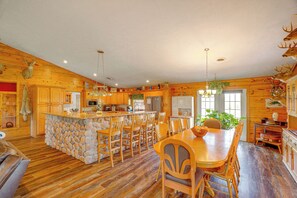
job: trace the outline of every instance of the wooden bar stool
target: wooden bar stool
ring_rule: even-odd
[[[124,126],[124,131],[127,135],[127,137],[124,137],[125,142],[123,143],[125,146],[129,146],[131,151],[131,155],[132,157],[134,156],[133,149],[133,144],[136,144],[137,142],[139,149],[139,155],[141,152],[141,140],[140,135],[141,137],[141,131],[144,118],[144,115],[133,115],[132,118],[132,122],[130,126]]]
[[[166,116],[166,112],[159,112],[158,119],[157,123],[158,122],[159,123],[160,122],[165,123]]]
[[[155,114],[153,113],[149,113],[151,114],[147,114],[146,119],[146,120],[143,124],[143,139],[145,142],[147,149],[149,149],[149,141],[151,141],[153,145],[154,141],[154,138],[155,140],[154,135],[155,131],[154,127],[155,123]]]
[[[113,156],[113,152],[117,150],[119,150],[121,158],[122,163],[123,161],[122,141],[122,136],[124,121],[124,117],[111,117],[110,120],[110,127],[107,129],[103,130],[99,130],[97,131],[98,141],[98,162],[100,162],[100,154],[109,154],[111,162],[111,166],[114,167]],[[106,138],[107,136],[107,141],[108,143],[101,143],[101,140],[104,142],[104,135]],[[108,151],[103,151],[106,147]],[[103,136],[102,140],[100,136]]]
[[[181,123],[180,119],[174,119],[176,120],[171,120],[170,123],[170,129],[171,135],[174,135],[178,133],[182,132]]]

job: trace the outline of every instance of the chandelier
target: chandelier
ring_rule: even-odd
[[[91,93],[89,94],[92,96],[111,96],[112,94],[113,93],[109,92],[108,88],[105,84],[104,79],[104,51],[100,50],[97,50],[98,55],[97,68],[97,73],[92,74],[96,77],[98,74],[98,82],[100,79],[99,71],[100,61],[100,55],[101,57],[102,71],[102,75],[103,79],[102,80],[104,83],[104,85],[98,85],[97,80],[96,83],[93,87],[93,89]]]
[[[205,48],[204,50],[206,54],[206,86],[205,90],[203,89],[201,89],[198,91],[199,95],[200,95],[205,98],[209,98],[212,95],[216,94],[216,90],[213,90],[209,89],[208,84],[208,54],[209,48]]]

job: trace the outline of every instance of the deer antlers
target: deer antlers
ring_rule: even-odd
[[[297,42],[296,44],[293,40],[293,46],[291,42],[288,46],[286,42],[282,43],[279,45],[277,46],[280,48],[295,48],[297,46]]]
[[[293,31],[293,24],[291,22],[290,31],[289,28],[287,28],[283,26],[282,28],[285,32],[290,33]]]

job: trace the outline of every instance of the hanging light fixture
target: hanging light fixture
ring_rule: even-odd
[[[100,79],[99,71],[100,61],[100,57],[101,55],[102,72],[102,80],[104,84],[102,85],[98,85],[97,80],[96,83],[93,87],[93,91],[89,94],[92,96],[110,96],[113,94],[108,91],[108,87],[105,84],[104,77],[105,79],[104,70],[104,51],[100,50],[97,50],[98,55],[97,68],[97,73],[92,74],[95,76],[98,76],[98,82]]]
[[[209,89],[208,84],[208,54],[209,48],[205,48],[204,50],[206,54],[206,86],[205,90],[203,89],[202,89],[197,92],[201,95],[203,96],[201,97],[207,98],[211,96],[212,95],[216,94],[216,90],[213,90]]]

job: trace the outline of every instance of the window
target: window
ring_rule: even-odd
[[[240,118],[241,116],[241,93],[230,93],[226,92],[228,93],[224,93],[224,111],[233,115],[237,118]]]
[[[204,98],[200,96],[201,98],[201,107],[200,111],[201,110],[200,114],[203,118],[204,116],[205,118],[206,112],[207,109],[214,110],[215,108],[215,98],[213,94],[212,96],[208,98]]]

